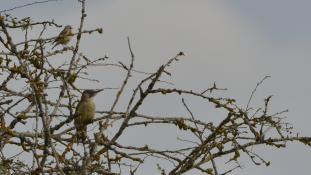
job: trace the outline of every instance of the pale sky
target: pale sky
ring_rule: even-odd
[[[311,68],[311,34],[310,11],[311,1],[305,0],[265,0],[257,1],[181,0],[88,0],[87,7],[86,29],[103,27],[103,35],[95,34],[82,40],[82,47],[85,54],[95,58],[107,55],[114,60],[130,61],[126,40],[127,35],[131,38],[133,50],[136,56],[136,69],[147,71],[152,71],[181,50],[187,55],[170,69],[173,74],[172,82],[178,87],[188,89],[201,90],[211,85],[215,80],[218,85],[230,89],[223,94],[237,99],[239,105],[246,105],[249,96],[256,83],[267,75],[272,76],[259,89],[255,97],[253,105],[258,107],[266,96],[273,94],[271,110],[275,112],[285,109],[290,109],[285,116],[302,135],[311,136],[309,104],[311,97]],[[265,159],[272,162],[270,167],[252,165],[247,157],[240,160],[244,168],[233,172],[232,175],[264,175],[268,174],[285,175],[299,174],[304,175],[310,174],[311,149],[303,145],[295,143],[282,150],[263,147],[257,149]],[[54,19],[58,24],[71,25],[76,29],[79,21],[80,10],[78,4],[75,0],[64,0],[18,9],[11,13],[20,16],[30,16],[37,20]],[[186,114],[180,103],[176,104],[176,99],[167,98],[164,102],[160,99],[155,98],[147,102],[141,111],[148,114],[161,115],[179,115]],[[175,133],[160,132],[156,127],[148,132],[139,132],[134,129],[128,131],[126,138],[122,138],[126,143],[162,142],[169,143],[169,136],[176,137]],[[93,77],[101,79],[105,84],[94,85],[115,87],[120,84],[122,78],[114,74],[109,74],[102,68],[95,68]],[[0,10],[7,9],[33,1],[25,0],[2,0]],[[108,110],[109,104],[105,103],[113,95],[103,94],[96,99],[104,105],[96,107],[100,110]],[[205,109],[204,105],[194,100],[193,107],[198,114],[198,118],[202,119]],[[86,84],[81,83],[81,88],[93,88]],[[158,174],[158,171],[150,170],[149,175]]]

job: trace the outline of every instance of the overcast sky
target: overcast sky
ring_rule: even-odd
[[[102,27],[104,31],[103,35],[94,35],[83,40],[82,49],[88,56],[96,58],[107,55],[112,59],[126,61],[130,60],[126,40],[127,35],[131,38],[133,50],[136,56],[136,68],[145,71],[152,71],[181,50],[187,55],[170,69],[175,77],[171,80],[178,86],[187,89],[202,90],[216,81],[218,85],[230,89],[224,94],[237,99],[240,105],[245,105],[252,90],[258,81],[267,75],[272,76],[261,87],[255,97],[254,106],[261,103],[267,95],[274,94],[271,110],[276,112],[285,109],[290,109],[286,116],[288,121],[303,134],[311,136],[310,116],[311,82],[310,78],[311,72],[311,33],[310,12],[311,0],[276,0],[246,1],[237,0],[233,1],[183,0],[88,0],[86,28]],[[281,150],[262,147],[258,149],[266,159],[272,162],[271,167],[257,166],[248,163],[249,159],[242,159],[243,169],[235,171],[232,175],[262,175],[271,174],[290,175],[298,173],[304,175],[310,174],[311,150],[300,144],[289,144],[287,149]],[[63,0],[14,10],[12,13],[19,16],[31,16],[37,20],[55,19],[57,23],[65,25],[70,24],[76,29],[79,21],[79,7],[75,0]],[[181,109],[179,105],[174,106],[168,98],[167,102],[157,104],[157,110],[151,104],[144,106],[145,113],[174,115],[177,109]],[[2,0],[0,10],[6,9],[33,1],[25,0]],[[120,77],[104,75],[105,86],[118,86]],[[143,141],[151,137],[145,133],[135,133],[134,129],[128,136],[135,136],[136,141]],[[196,104],[196,108],[198,115],[205,107],[201,104]],[[109,98],[104,94],[99,96],[96,100],[105,102],[104,98]],[[98,78],[104,77],[99,70],[94,76]],[[109,105],[104,104],[98,109],[107,110]],[[81,84],[82,88],[92,88],[85,84]],[[155,137],[160,137],[155,133],[148,133]]]

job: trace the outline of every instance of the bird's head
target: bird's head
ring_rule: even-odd
[[[73,28],[69,25],[66,25],[65,28],[67,30],[71,30]]]
[[[100,90],[84,90],[82,94],[82,98],[90,98],[94,97],[97,93],[103,91],[103,89],[98,89]]]

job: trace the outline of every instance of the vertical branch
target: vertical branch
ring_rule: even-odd
[[[87,16],[85,12],[85,1],[87,0],[79,0],[80,3],[81,1],[81,12],[80,23],[78,31],[76,44],[73,53],[69,66],[68,71],[66,77],[66,81],[70,77],[71,71],[73,67],[74,65],[75,67],[75,59],[79,49],[80,42],[82,35],[82,31],[84,23],[85,17]]]
[[[118,102],[120,97],[123,92],[125,87],[128,82],[129,78],[131,77],[131,73],[134,66],[134,57],[135,59],[133,52],[131,48],[131,45],[129,37],[127,37],[128,45],[131,56],[131,59],[130,66],[131,67],[127,68],[127,74],[121,86],[119,91],[117,93],[116,97],[110,110],[112,116],[112,113],[114,109],[116,106],[117,102]]]
[[[130,50],[131,58],[130,66],[127,70],[127,74],[122,84],[120,89],[119,90],[116,95],[116,97],[114,101],[112,107],[111,105],[110,114],[109,113],[110,117],[113,113],[114,109],[116,106],[122,93],[123,93],[124,89],[127,84],[130,77],[131,77],[131,73],[134,66],[134,57],[135,59],[133,52],[131,48],[131,45],[129,37],[127,37],[129,52]],[[107,150],[107,154],[108,166],[109,172],[111,169],[111,165],[109,155],[109,150]]]

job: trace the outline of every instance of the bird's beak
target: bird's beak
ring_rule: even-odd
[[[105,89],[99,89],[95,91],[97,92],[96,93],[103,91]]]
[[[94,91],[94,95],[92,96],[94,96],[98,93],[104,90],[105,89],[99,89]]]

